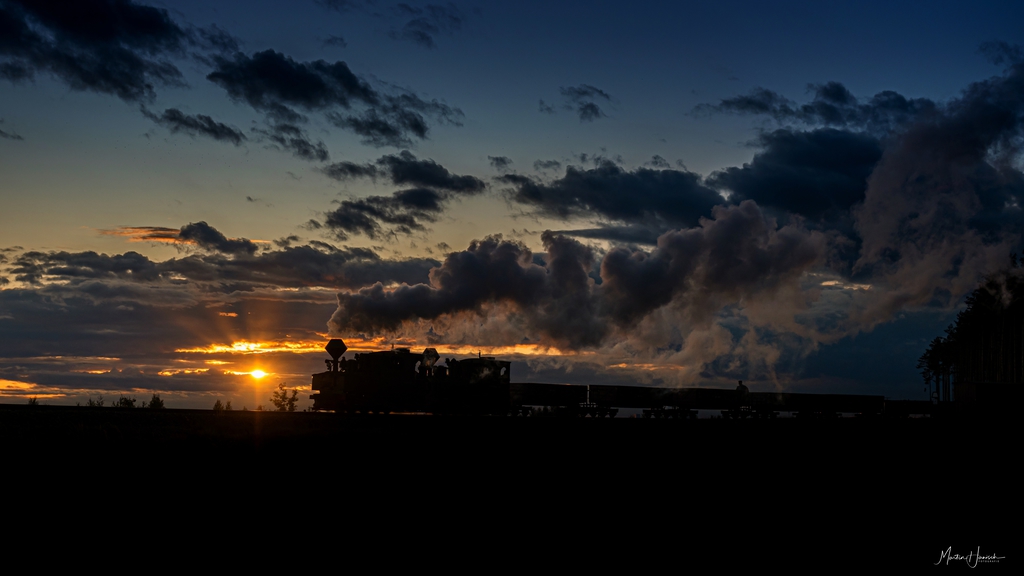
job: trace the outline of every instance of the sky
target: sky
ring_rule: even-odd
[[[444,358],[483,354],[513,361],[512,381],[728,387],[743,379],[751,390],[867,394],[927,399],[915,362],[953,320],[968,294],[1023,248],[1024,6],[1017,2],[713,2],[401,3],[340,0],[157,2],[0,0],[0,401],[66,404],[159,394],[169,407],[258,406],[281,384],[302,390],[323,366],[325,340],[342,337],[353,352],[434,346]]]

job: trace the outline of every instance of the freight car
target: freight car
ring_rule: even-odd
[[[422,354],[415,354],[405,347],[387,351],[356,354],[350,360],[342,357],[348,347],[339,339],[334,339],[325,347],[332,359],[326,360],[328,371],[312,375],[313,409],[345,413],[382,414],[401,412],[443,414],[529,415],[533,407],[553,407],[561,414],[570,416],[613,417],[622,409],[636,409],[645,418],[696,418],[699,410],[719,411],[724,418],[773,418],[784,412],[807,418],[832,418],[844,413],[876,418],[886,413],[886,400],[880,396],[779,393],[750,393],[740,384],[737,389],[673,388],[603,385],[577,385],[510,382],[511,363],[488,357],[462,359],[447,358],[444,366],[437,364],[441,357],[434,348],[426,348]],[[910,403],[898,402],[900,416],[929,413],[931,403]]]

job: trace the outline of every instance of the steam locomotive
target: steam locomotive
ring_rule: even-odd
[[[886,401],[883,396],[748,392],[741,382],[737,389],[673,388],[608,385],[578,385],[535,383],[514,383],[510,381],[511,362],[482,357],[459,360],[449,357],[443,366],[436,363],[441,359],[435,348],[426,348],[422,354],[414,354],[407,348],[357,354],[349,360],[341,357],[348,348],[341,339],[333,339],[325,346],[332,359],[325,361],[329,370],[312,376],[313,410],[369,414],[408,413],[502,415],[528,416],[536,406],[566,416],[614,417],[621,408],[638,409],[644,418],[696,419],[699,410],[719,411],[724,418],[773,418],[784,412],[810,418],[832,418],[845,414],[873,417],[887,415],[929,414],[932,405],[928,402]]]

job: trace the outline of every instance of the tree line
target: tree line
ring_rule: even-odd
[[[954,383],[980,384],[984,383],[1021,384],[1024,379],[1024,266],[1024,262],[1012,254],[1009,267],[990,276],[965,299],[966,308],[958,313],[955,322],[946,328],[944,337],[936,337],[919,359],[918,367],[933,398],[942,401],[951,400]]]

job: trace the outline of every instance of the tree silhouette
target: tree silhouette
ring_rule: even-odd
[[[158,395],[154,393],[152,398],[148,404],[144,402],[143,406],[144,408],[157,409],[163,409],[165,406],[163,401]]]
[[[120,396],[117,402],[113,404],[113,407],[118,408],[135,408],[137,400],[133,397]]]
[[[290,397],[284,383],[280,383],[277,391],[272,394],[271,401],[278,411],[294,412],[296,407],[298,393],[297,390],[292,390]]]

